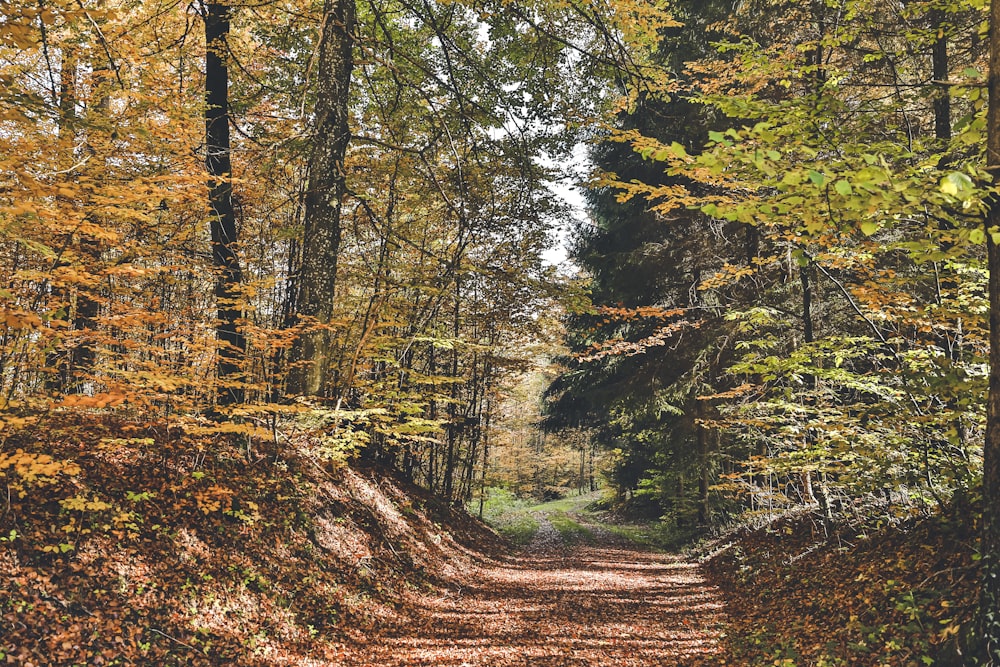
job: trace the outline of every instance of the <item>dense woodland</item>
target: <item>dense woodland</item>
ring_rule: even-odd
[[[24,432],[78,419],[119,419],[209,447],[234,442],[248,462],[292,444],[321,466],[376,463],[449,503],[483,507],[492,487],[543,500],[609,486],[621,505],[639,506],[668,523],[707,530],[732,522],[769,520],[796,508],[813,508],[829,530],[837,517],[878,516],[890,522],[944,510],[982,534],[980,613],[962,641],[985,665],[1000,661],[1000,214],[995,185],[1000,163],[1000,7],[998,0],[723,0],[695,1],[283,0],[186,3],[172,0],[0,0],[0,473],[8,491],[5,511],[64,486],[63,511],[102,512],[113,505],[66,482],[81,470],[72,460],[24,447]],[[591,168],[583,220],[557,192],[583,145]],[[73,550],[71,540],[48,542],[21,522],[2,540],[30,541],[47,554]],[[571,258],[559,268],[541,258],[568,230]],[[101,451],[139,447],[146,439],[109,434]]]

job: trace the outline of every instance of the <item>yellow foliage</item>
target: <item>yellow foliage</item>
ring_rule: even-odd
[[[206,489],[197,491],[193,494],[199,508],[204,514],[208,514],[219,511],[223,509],[223,502],[226,501],[227,510],[229,505],[228,499],[236,494],[234,491],[226,487],[219,485],[212,485]]]
[[[69,476],[78,475],[81,471],[79,466],[71,461],[57,460],[46,454],[37,454],[24,452],[21,448],[12,453],[0,453],[0,474],[10,477],[12,474],[19,478],[22,484],[50,484],[54,482],[56,477],[61,474]],[[23,497],[23,492],[19,495]]]
[[[185,433],[192,436],[202,436],[224,434],[240,434],[255,438],[261,438],[266,439],[271,437],[271,433],[266,429],[251,423],[224,422],[210,426],[186,425],[183,426]]]
[[[97,499],[89,500],[85,496],[78,495],[58,501],[63,508],[72,511],[99,511],[111,509],[113,505]]]

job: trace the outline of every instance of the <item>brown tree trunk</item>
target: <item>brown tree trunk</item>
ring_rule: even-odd
[[[814,282],[814,272],[810,263],[800,269],[800,279],[803,293],[802,302],[802,311],[804,343],[808,345],[815,341],[815,337],[812,313],[812,286]],[[832,511],[826,485],[825,474],[820,473],[818,486],[813,488],[811,476],[807,479],[809,495],[814,495],[818,501],[825,521],[832,519]],[[814,405],[818,388],[818,379],[814,376],[810,374],[804,376],[804,384],[812,395],[807,397],[806,405]],[[805,443],[808,448],[815,448],[816,436],[809,428],[805,435]],[[805,475],[810,476],[809,471],[805,471]]]
[[[487,475],[489,463],[489,432],[492,416],[492,402],[487,398],[486,407],[483,415],[482,432],[482,464],[480,480],[480,494],[478,515],[481,520],[483,519],[484,507],[486,492]]]
[[[710,497],[709,492],[711,478],[710,461],[710,432],[701,421],[706,417],[706,408],[704,401],[696,400],[697,406],[697,418],[695,427],[697,434],[700,473],[699,478],[698,521],[699,525],[706,526],[711,523]]]
[[[244,398],[242,364],[247,342],[237,326],[242,314],[239,304],[239,286],[242,280],[241,270],[236,252],[237,230],[232,194],[228,88],[227,40],[229,35],[231,6],[211,1],[205,8],[206,64],[205,116],[206,130],[206,165],[209,176],[211,219],[210,223],[213,266],[217,272],[215,290],[217,314],[216,336],[220,345],[217,365],[219,384],[216,400],[223,405],[243,402]]]
[[[63,53],[60,70],[59,109],[58,133],[63,145],[63,150],[70,154],[76,138],[75,124],[76,120],[77,91],[76,80],[78,63],[75,51],[67,48]],[[73,351],[68,354],[56,345],[46,356],[46,368],[45,385],[48,393],[57,394],[69,390]],[[67,314],[71,312],[72,301],[68,288],[53,288],[53,294]],[[53,268],[66,266],[66,261],[60,261]]]
[[[976,648],[981,662],[987,664],[1000,664],[1000,247],[992,235],[1000,232],[1000,201],[994,193],[990,200],[985,222],[988,255],[990,316],[990,369],[986,432],[984,446],[983,492],[983,517],[980,553],[981,557],[982,583],[976,633],[979,644]],[[994,187],[1000,186],[1000,0],[991,0],[989,73],[988,77],[989,103],[987,115],[987,166],[992,175]]]
[[[450,391],[451,401],[448,407],[448,414],[449,424],[447,432],[447,446],[444,477],[444,495],[447,501],[453,500],[453,493],[456,462],[456,450],[461,433],[458,421],[459,386],[457,382],[459,365],[459,353],[457,343],[452,349],[450,373],[453,380]],[[456,342],[460,334],[460,309],[461,287],[460,277],[456,274],[455,283],[455,291],[453,309],[453,328],[452,333]]]
[[[350,139],[348,100],[353,61],[353,33],[355,21],[355,0],[324,0],[316,80],[316,101],[312,151],[310,156],[308,184],[305,199],[302,262],[299,273],[298,316],[307,328],[298,339],[292,351],[293,364],[289,376],[289,388],[292,393],[317,396],[322,394],[332,351],[333,338],[330,325],[333,318],[336,276],[341,230],[341,207],[346,188],[344,161]]]
[[[96,321],[100,313],[100,303],[96,294],[98,287],[78,290],[76,297],[76,307],[73,319],[73,329],[81,333],[81,339],[70,353],[70,377],[74,384],[74,392],[85,393],[87,376],[93,372],[97,357],[93,336],[97,325]],[[91,84],[93,89],[99,90],[98,101],[92,112],[100,117],[107,117],[110,109],[110,95],[106,88],[110,72],[107,64],[94,61]],[[90,262],[87,271],[95,271],[99,264],[102,252],[101,245],[95,238],[81,234],[77,239],[80,256]],[[70,107],[76,104],[74,97],[76,93],[75,84],[68,93],[68,103]],[[99,222],[91,211],[86,215],[90,222]],[[87,153],[92,155],[94,150],[89,141],[85,144]],[[60,106],[62,111],[70,111],[61,102]]]
[[[949,74],[948,40],[944,18],[944,13],[940,10],[933,10],[930,17],[932,25],[938,32],[937,36],[932,48],[932,58],[933,78],[937,85],[937,89],[933,103],[935,123],[935,137],[944,140],[950,139],[952,130],[951,123],[951,108],[950,89],[946,82]]]
[[[676,490],[676,496],[675,507],[677,508],[676,515],[676,525],[679,529],[687,526],[687,520],[685,514],[686,503],[686,496],[685,480],[683,472],[678,474]]]

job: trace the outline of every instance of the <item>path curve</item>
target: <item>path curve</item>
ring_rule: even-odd
[[[514,558],[482,567],[468,579],[474,583],[449,595],[419,598],[416,622],[394,636],[380,638],[378,646],[372,646],[368,664],[384,667],[443,665],[458,667],[628,667],[718,665],[719,641],[725,621],[721,594],[705,582],[697,566],[674,555],[640,550],[604,530],[597,534],[595,544],[564,544],[545,516],[538,516],[540,528],[534,541]]]

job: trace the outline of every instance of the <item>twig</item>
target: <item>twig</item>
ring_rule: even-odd
[[[201,653],[198,649],[184,642],[161,631],[155,628],[149,628],[150,631],[158,634],[178,644],[196,652]]]
[[[917,587],[918,589],[923,587],[932,580],[941,575],[973,569],[976,567],[974,563],[970,565],[958,566],[941,570],[933,573],[926,577]]]
[[[121,76],[120,69],[113,55],[109,44],[99,25],[83,4],[82,0],[77,0],[77,4],[88,20],[95,32],[108,60],[108,63],[114,72],[117,81],[121,90],[125,90],[126,87]]]
[[[852,309],[862,320],[866,322],[889,354],[891,354],[903,373],[902,378],[904,390],[918,416],[923,416],[924,412],[909,387],[909,383],[905,375],[905,364],[899,353],[890,343],[877,324],[864,313],[844,284],[835,277],[821,264],[817,261],[815,257],[801,246],[796,246],[809,261],[814,266],[837,287]]]

